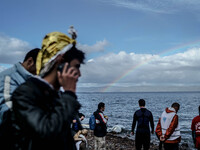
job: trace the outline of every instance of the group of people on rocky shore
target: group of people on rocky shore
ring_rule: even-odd
[[[158,149],[162,149],[163,148],[166,150],[176,150],[180,149],[179,144],[181,140],[181,136],[179,123],[178,116],[177,114],[180,108],[180,104],[175,102],[171,105],[171,107],[166,108],[161,115],[157,124],[155,131],[157,137],[160,142]],[[134,146],[136,150],[138,150],[142,149],[146,150],[150,149],[150,141],[151,137],[150,133],[154,134],[154,121],[152,113],[146,108],[145,107],[145,103],[146,103],[144,99],[141,99],[138,101],[139,105],[140,109],[139,109],[134,113],[133,118],[132,126],[131,130],[131,134],[136,136],[135,137],[135,142],[133,146],[132,144],[132,149]],[[108,117],[104,115],[105,106],[106,105],[102,102],[98,104],[98,109],[93,114],[90,118],[89,124],[91,130],[94,130],[94,148],[95,150],[108,148],[108,146],[106,146],[106,142],[107,126],[106,126],[108,119]],[[191,125],[192,135],[195,147],[198,149],[200,148],[200,105],[199,108],[199,115],[194,118]],[[95,127],[93,127],[92,119],[91,119],[94,114],[95,122]],[[135,134],[135,130],[136,125],[137,123],[136,133],[136,134]],[[150,132],[150,128],[151,126],[151,130]]]
[[[160,117],[156,127],[156,131],[155,131],[157,136],[160,141],[160,149],[162,148],[162,144],[164,145],[164,149],[167,150],[178,150],[179,148],[179,144],[181,140],[180,128],[178,120],[178,116],[177,113],[180,107],[180,105],[179,104],[175,102],[162,113]],[[151,133],[154,134],[154,124],[152,112],[145,108],[145,100],[141,99],[138,101],[140,109],[135,112],[134,114],[132,126],[132,134],[134,134],[134,131],[136,123],[137,122],[136,136],[135,137],[136,149],[141,149],[142,147],[146,150],[148,150],[150,146],[150,134],[149,123],[151,127]]]
[[[175,102],[172,105],[164,110],[160,117],[155,130],[156,136],[157,136],[159,141],[160,141],[159,148],[160,149],[164,148],[166,150],[176,150],[180,149],[179,144],[181,140],[181,135],[179,123],[178,116],[177,114],[180,108],[180,104]],[[143,99],[138,100],[139,105],[140,109],[139,109],[134,113],[133,118],[131,133],[133,135],[135,135],[135,149],[138,150],[142,149],[146,150],[150,149],[150,141],[151,137],[150,133],[154,134],[154,121],[152,113],[146,108],[145,107],[145,100]],[[91,120],[92,116],[90,118],[90,123],[89,121],[90,129],[94,131],[94,148],[95,150],[102,149],[106,149],[105,139],[107,128],[106,123],[107,125],[108,117],[103,114],[103,113],[105,109],[105,104],[102,102],[98,104],[98,109],[93,114],[95,118],[95,122],[96,126],[94,128]],[[195,147],[195,148],[200,149],[200,106],[198,107],[199,111],[199,115],[195,117],[192,121],[191,127],[193,140]],[[135,134],[135,130],[136,125],[137,123],[136,133],[136,134]],[[151,130],[150,132],[150,128],[151,126]]]
[[[171,106],[171,107],[166,108],[161,115],[157,124],[155,132],[160,142],[159,147],[159,149],[162,149],[163,144],[164,145],[164,149],[167,150],[178,150],[179,148],[179,144],[181,140],[181,135],[179,123],[178,116],[177,114],[180,108],[180,104],[176,102],[174,102]],[[132,130],[132,134],[134,134],[134,130],[137,121],[137,126],[135,139],[135,143],[136,149],[140,150],[142,147],[147,150],[149,149],[150,145],[150,134],[149,123],[151,127],[151,133],[154,134],[154,124],[152,112],[145,108],[145,100],[141,99],[138,101],[140,109],[135,112],[133,117]],[[195,147],[195,148],[200,149],[200,106],[198,107],[199,111],[199,115],[195,117],[192,121],[191,127],[193,140]]]
[[[81,121],[85,116],[79,112],[81,105],[77,100],[76,91],[77,81],[81,75],[80,66],[84,63],[85,53],[80,50],[76,47],[76,31],[71,27],[70,33],[72,38],[60,32],[52,32],[46,35],[43,40],[41,49],[36,48],[27,53],[24,59],[23,63],[17,63],[12,67],[0,73],[0,150],[36,150],[41,149],[56,150],[54,149],[65,150],[88,149],[87,135],[89,131],[82,128]],[[177,113],[180,107],[179,103],[174,103],[162,113],[156,128],[156,134],[160,142],[160,148],[163,143],[165,150],[174,150],[179,149],[179,143],[181,139],[180,130]],[[149,110],[145,108],[145,100],[141,99],[139,101],[140,109],[134,113],[132,127],[132,134],[135,134],[134,130],[137,123],[135,146],[138,150],[143,147],[145,150],[149,149],[150,143],[150,132],[149,123],[152,129],[151,133],[154,134],[154,128],[153,115]],[[101,102],[98,105],[97,109],[90,118],[90,127],[94,132],[94,150],[106,150],[106,138],[108,117],[104,115],[105,103]],[[192,122],[192,135],[196,148],[200,150],[200,116],[196,116]],[[200,105],[199,112],[200,114]]]

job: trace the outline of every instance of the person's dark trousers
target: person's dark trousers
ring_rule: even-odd
[[[136,150],[141,150],[143,146],[143,148],[144,150],[148,150],[150,147],[150,133],[136,133],[135,142]]]
[[[159,150],[162,150],[163,144],[162,140],[161,142],[160,140],[159,146]]]
[[[167,150],[179,150],[179,144],[177,143],[164,143],[164,149]]]

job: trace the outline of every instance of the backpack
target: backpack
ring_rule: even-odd
[[[89,126],[91,130],[94,130],[96,125],[96,120],[94,114],[92,114],[89,120]]]

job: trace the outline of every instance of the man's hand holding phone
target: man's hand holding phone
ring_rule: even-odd
[[[78,70],[74,67],[70,67],[68,63],[65,63],[63,69],[58,70],[57,74],[58,76],[58,80],[60,84],[66,92],[67,91],[71,91],[75,93],[76,91],[76,82],[77,82],[79,77]]]

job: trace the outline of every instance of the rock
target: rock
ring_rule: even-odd
[[[188,143],[183,143],[180,145],[180,149],[183,150],[190,150]]]
[[[106,149],[109,150],[135,150],[135,141],[131,139],[128,137],[119,137],[118,134],[108,133],[106,136]],[[88,138],[89,150],[94,150],[94,136],[93,131],[89,130],[87,140]],[[190,146],[186,143],[182,143],[180,146],[180,150],[192,150],[188,147]],[[158,143],[153,143],[155,142],[151,143],[150,144],[150,150],[159,150],[158,145]]]

